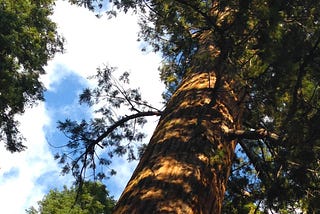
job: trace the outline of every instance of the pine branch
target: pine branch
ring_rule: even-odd
[[[299,67],[299,73],[298,73],[296,82],[293,90],[292,101],[291,105],[288,111],[288,116],[287,114],[286,122],[283,124],[288,124],[290,120],[294,115],[296,113],[298,104],[298,99],[300,94],[299,90],[300,91],[302,86],[302,82],[304,77],[307,73],[306,67],[313,61],[316,56],[315,54],[317,50],[320,43],[320,36],[319,36],[316,41],[314,45],[310,51],[309,52],[302,60],[302,62]]]
[[[140,117],[151,116],[161,116],[162,114],[162,112],[158,111],[148,111],[144,112],[139,112],[135,114],[124,117],[116,122],[107,129],[103,134],[99,136],[96,140],[92,141],[91,145],[99,145],[101,148],[102,146],[98,144],[100,142],[105,138],[113,131],[118,127],[130,120],[135,119]]]
[[[128,121],[134,119],[141,117],[150,116],[161,116],[163,112],[159,111],[148,111],[144,112],[138,112],[138,113],[123,117],[123,118],[117,121],[112,125],[108,127],[104,133],[100,135],[97,139],[93,140],[86,139],[87,142],[90,142],[83,153],[75,160],[73,165],[71,169],[72,171],[74,170],[77,163],[83,158],[84,158],[83,164],[80,170],[79,174],[77,178],[77,184],[78,182],[81,187],[83,182],[86,168],[88,167],[88,162],[87,164],[88,157],[94,162],[95,147],[96,145],[103,149],[103,146],[99,144],[99,143],[118,127],[122,125]]]
[[[108,127],[106,131],[102,134],[95,140],[91,140],[87,139],[88,143],[89,141],[90,143],[86,148],[84,152],[79,156],[75,162],[78,162],[81,158],[87,154],[93,153],[94,152],[94,148],[96,145],[103,149],[103,146],[99,144],[104,138],[105,138],[118,127],[130,120],[135,119],[140,117],[151,116],[161,116],[162,114],[162,112],[158,111],[148,111],[144,112],[139,112],[135,114],[124,117],[116,122],[112,125]]]

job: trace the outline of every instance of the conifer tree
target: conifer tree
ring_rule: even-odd
[[[81,101],[93,105],[97,103],[103,107],[98,110],[101,117],[79,123],[69,120],[60,123],[60,128],[71,138],[68,146],[78,158],[69,163],[64,152],[58,157],[65,166],[64,171],[73,173],[80,183],[88,167],[95,171],[97,163],[108,165],[113,155],[128,153],[131,159],[135,158],[133,141],[140,140],[142,135],[137,129],[137,125],[143,125],[143,116],[160,115],[159,122],[148,145],[143,146],[140,161],[116,206],[115,213],[204,213],[271,212],[292,212],[297,209],[313,214],[319,210],[320,186],[319,172],[320,122],[319,82],[320,44],[320,4],[314,1],[271,1],[239,1],[131,0],[112,0],[113,8],[126,12],[131,10],[141,15],[141,28],[140,39],[148,42],[157,51],[163,53],[164,61],[160,74],[167,87],[164,96],[166,101],[164,110],[155,109],[142,99],[137,90],[123,88],[111,75],[112,68],[98,69],[99,86],[95,89],[86,89],[80,97]],[[126,106],[132,114],[116,118],[111,109]],[[76,1],[81,4],[93,9],[104,1]],[[95,151],[100,147],[107,152],[98,157]],[[128,76],[126,72],[120,79],[126,83]],[[102,172],[98,172],[100,179],[106,175]],[[117,12],[109,11],[111,15]]]

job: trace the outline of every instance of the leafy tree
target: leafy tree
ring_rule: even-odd
[[[131,9],[141,15],[141,29],[140,38],[146,41],[163,54],[164,63],[159,73],[167,88],[164,94],[166,101],[163,112],[154,108],[142,99],[138,90],[123,87],[111,75],[113,68],[99,68],[97,78],[99,83],[97,89],[85,89],[79,101],[97,106],[96,118],[89,121],[61,121],[59,127],[70,139],[67,146],[77,158],[68,160],[69,151],[57,155],[64,167],[64,172],[72,172],[80,183],[90,168],[98,178],[105,178],[103,171],[97,171],[96,164],[109,165],[113,156],[128,154],[128,159],[136,159],[135,151],[142,153],[139,163],[115,208],[115,213],[241,213],[276,212],[291,213],[298,209],[309,214],[319,212],[320,184],[319,172],[320,124],[319,77],[320,49],[320,4],[312,0],[304,1],[297,0],[279,1],[268,0],[260,1],[218,1],[152,0],[148,1],[134,0],[112,0],[113,7],[126,12]],[[138,126],[144,123],[143,116],[160,115],[159,123],[148,145],[137,149],[134,142],[142,139]],[[91,7],[104,1],[72,1],[81,5],[91,3]],[[126,115],[118,117],[113,110],[127,108]],[[119,78],[127,84],[128,73]],[[115,14],[115,10],[108,13]]]
[[[53,0],[40,0],[36,1],[26,0],[1,0],[0,3],[0,101],[0,141],[3,141],[9,151],[14,152],[20,151],[24,149],[23,138],[19,132],[18,127],[18,123],[15,119],[15,115],[23,113],[27,106],[31,106],[39,100],[43,100],[43,94],[44,88],[39,80],[39,76],[45,73],[44,67],[54,54],[63,50],[63,39],[57,33],[55,24],[51,21],[49,16],[53,14]]]
[[[103,184],[96,182],[85,182],[81,189],[79,193],[78,188],[72,187],[69,190],[66,186],[62,191],[55,190],[51,190],[42,200],[38,202],[39,206],[38,210],[32,207],[25,212],[31,214],[35,214],[39,213],[44,214],[89,214],[110,214],[115,202],[112,198],[108,196],[108,192]]]

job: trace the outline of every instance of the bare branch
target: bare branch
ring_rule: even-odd
[[[241,130],[229,129],[226,125],[222,125],[222,130],[225,135],[226,136],[235,139],[246,139],[250,140],[267,139],[273,141],[279,141],[280,139],[279,135],[276,134],[268,131],[266,129],[250,130]]]

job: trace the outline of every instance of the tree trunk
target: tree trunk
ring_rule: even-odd
[[[218,81],[214,72],[198,72],[187,75],[168,103],[164,112],[146,150],[118,202],[115,209],[114,213],[138,214],[163,213],[179,213],[183,214],[194,213],[204,214],[211,213],[221,213],[222,203],[226,189],[226,185],[233,159],[236,142],[225,138],[222,134],[222,128],[224,124],[231,128],[238,128],[240,113],[240,109],[237,105],[237,98],[230,87],[231,83],[224,80]]]

